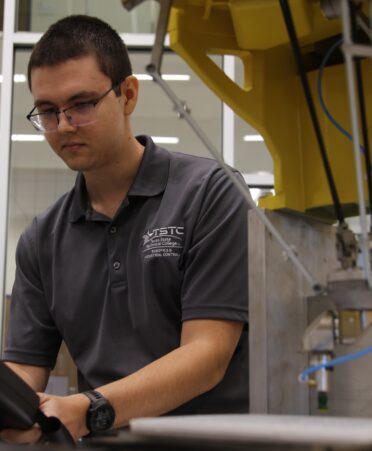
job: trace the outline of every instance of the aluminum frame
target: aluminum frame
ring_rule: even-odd
[[[363,256],[365,277],[369,288],[372,289],[372,277],[370,256],[369,241],[367,225],[366,205],[363,184],[363,180],[362,161],[360,149],[359,124],[359,116],[357,106],[357,97],[355,85],[355,77],[353,65],[353,55],[360,55],[359,46],[353,45],[351,33],[350,14],[348,0],[341,0],[341,13],[343,33],[343,39],[344,43],[343,50],[345,61],[346,78],[347,82],[349,103],[350,115],[352,130],[354,157],[359,209],[361,233],[360,240],[360,246]]]
[[[235,143],[234,141],[235,135],[234,131],[235,117],[233,111],[227,104],[223,103],[222,120],[222,153],[225,163],[233,167],[235,163],[235,151],[234,147]],[[229,76],[233,80],[235,80],[235,57],[227,55],[223,57],[223,69],[227,76]]]
[[[16,7],[15,0],[5,0],[4,5],[3,44],[2,65],[3,79],[1,95],[0,112],[0,134],[1,138],[0,149],[0,250],[0,347],[2,350],[3,334],[3,323],[5,304],[5,277],[7,250],[7,231],[8,209],[9,185],[10,151],[11,118],[13,86],[13,69],[14,47],[14,36]]]

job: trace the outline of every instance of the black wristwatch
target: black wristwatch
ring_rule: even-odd
[[[114,422],[115,418],[115,412],[112,406],[108,400],[100,393],[96,391],[92,390],[92,391],[83,392],[84,395],[88,397],[91,403],[89,408],[87,412],[86,421],[86,425],[90,432],[100,432],[105,431],[111,428]]]

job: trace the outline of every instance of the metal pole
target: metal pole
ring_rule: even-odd
[[[231,166],[235,166],[234,155],[234,112],[227,104],[223,103],[222,126],[223,135],[222,136],[222,150],[223,158],[226,163]],[[233,80],[235,76],[235,58],[229,55],[223,56],[223,68],[225,73]]]
[[[369,232],[372,232],[372,176],[371,159],[368,128],[366,105],[364,93],[363,76],[362,67],[360,58],[355,58],[354,62],[355,64],[355,71],[357,83],[357,94],[359,105],[359,111],[361,123],[363,146],[364,144],[364,157],[366,173],[367,187],[367,194],[368,204],[370,207],[370,221]],[[364,24],[364,22],[358,14],[357,16],[356,6],[352,4],[351,7],[351,20],[352,38],[354,41],[357,31],[357,24]]]
[[[344,52],[348,91],[352,129],[354,157],[358,195],[358,199],[361,231],[360,242],[364,263],[364,269],[365,275],[369,288],[372,289],[372,280],[370,254],[367,227],[366,207],[365,203],[360,146],[358,120],[358,115],[356,107],[356,99],[354,73],[353,67],[352,54],[346,50],[352,44],[350,23],[349,18],[350,14],[348,0],[341,0],[341,10],[343,30],[343,41],[345,45]]]
[[[151,63],[156,67],[158,72],[161,73],[161,67],[163,52],[163,46],[166,34],[169,17],[172,3],[172,0],[162,0],[160,3],[160,9],[156,32],[155,36],[155,40],[151,56]]]
[[[15,0],[5,0],[4,7],[3,42],[2,67],[3,77],[0,108],[1,113],[0,120],[0,202],[0,350],[2,350],[3,334],[3,327],[5,303],[5,279],[6,271],[7,237],[8,203],[9,181],[10,142],[13,82],[13,57],[14,53],[13,44],[13,38],[15,23],[15,18],[16,4]]]

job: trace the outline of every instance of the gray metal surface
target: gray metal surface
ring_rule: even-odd
[[[370,354],[362,358],[337,366],[330,374],[330,387],[329,392],[328,411],[324,414],[332,416],[359,417],[372,418],[372,355]],[[346,345],[336,344],[335,349],[335,356],[340,357],[360,350],[371,345],[372,341],[372,328],[370,327],[351,345]],[[327,296],[323,300],[318,298],[313,298],[309,300],[309,319],[315,316],[319,311],[329,307],[332,303]],[[310,393],[310,413],[315,416],[320,414],[317,408],[316,393],[312,391]]]
[[[309,389],[307,385],[298,383],[298,374],[309,366],[309,356],[301,351],[302,338],[307,325],[324,310],[335,310],[335,285],[328,295],[312,297],[309,288],[291,263],[284,261],[282,251],[252,211],[249,213],[249,308],[250,334],[250,400],[252,413],[290,414],[303,414],[354,417],[372,417],[372,356],[368,355],[363,358],[338,366],[330,374],[329,409],[323,413],[318,411],[315,391]],[[267,211],[265,213],[287,242],[295,246],[301,260],[305,262],[310,271],[325,285],[328,278],[334,281],[339,267],[335,251],[334,227],[310,219],[301,215]],[[357,282],[351,282],[336,294],[341,297],[346,293],[345,300],[337,302],[343,309],[349,306],[357,308],[368,305],[370,293],[361,288]],[[337,357],[349,354],[371,345],[372,341],[372,328],[370,327],[351,345],[336,344],[334,353]]]
[[[298,382],[298,374],[308,366],[308,355],[301,352],[302,335],[307,325],[307,298],[312,294],[309,286],[290,261],[284,259],[282,250],[253,211],[249,215],[249,310],[250,332],[250,404],[252,413],[293,414],[308,414],[310,410],[309,401],[309,391],[307,386]],[[287,242],[294,246],[299,257],[321,284],[326,285],[326,274],[338,267],[334,240],[335,228],[298,214],[280,213],[266,210],[266,215]]]
[[[326,418],[299,416],[273,415],[261,415],[237,414],[235,415],[203,415],[155,418],[144,418],[134,419],[130,421],[131,430],[135,433],[152,437],[167,437],[192,438],[202,440],[221,440],[245,443],[304,444],[338,446],[344,447],[351,446],[372,446],[372,420],[343,418]]]

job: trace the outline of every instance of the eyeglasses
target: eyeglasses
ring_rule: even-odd
[[[70,124],[75,127],[79,127],[88,125],[94,123],[97,119],[96,105],[106,96],[120,85],[120,83],[113,86],[99,97],[92,101],[80,102],[73,106],[62,110],[54,109],[49,109],[49,110],[37,113],[33,113],[38,107],[36,105],[26,117],[31,123],[37,131],[45,133],[57,131],[60,119],[60,115],[63,113]]]

